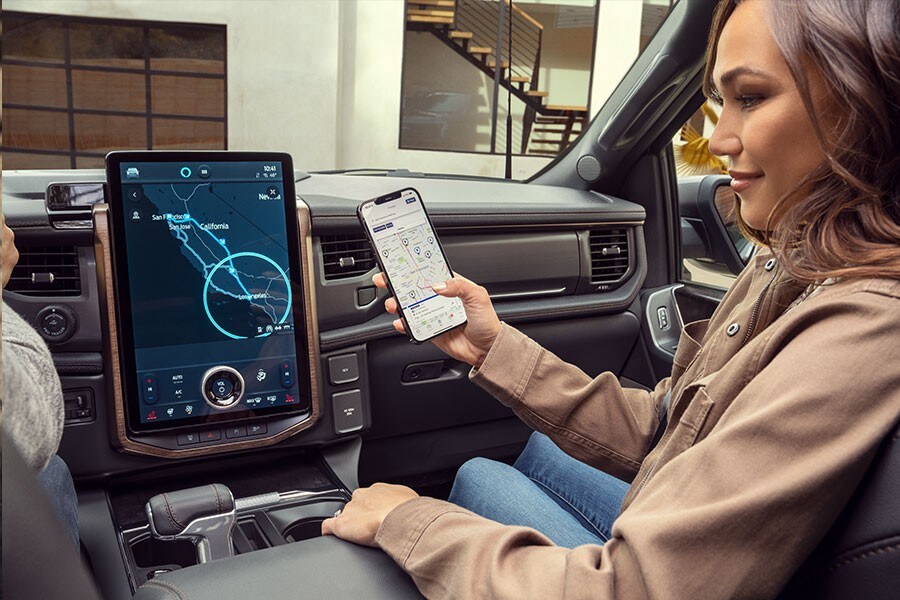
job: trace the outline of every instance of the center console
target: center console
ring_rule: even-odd
[[[355,463],[358,442],[346,441],[331,450],[309,449],[271,452],[208,460],[202,473],[187,466],[172,465],[153,474],[144,473],[119,479],[108,491],[109,507],[132,591],[160,576],[189,567],[320,537],[322,520],[332,516],[350,500],[353,474],[342,472],[341,459],[331,452],[339,453],[347,464]]]

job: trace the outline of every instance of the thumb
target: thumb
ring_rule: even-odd
[[[460,298],[465,306],[470,307],[479,307],[490,303],[489,295],[486,289],[463,277],[455,274],[452,279],[434,285],[433,290],[438,294],[445,297],[456,297]]]

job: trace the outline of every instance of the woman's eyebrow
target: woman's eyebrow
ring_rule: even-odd
[[[745,66],[740,66],[729,70],[722,75],[720,79],[720,87],[724,87],[730,85],[738,77],[742,75],[752,75],[763,78],[771,78],[766,72]]]

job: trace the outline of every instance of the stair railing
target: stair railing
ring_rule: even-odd
[[[510,65],[504,72],[505,85],[513,87],[512,77],[527,78],[531,89],[537,89],[542,33],[543,27],[532,17],[514,5],[510,14],[513,21],[513,41],[512,60],[503,52],[501,57],[494,57],[495,67],[504,70],[504,61]],[[454,28],[461,31],[468,31],[474,34],[469,46],[490,48],[492,57],[497,44],[497,22],[499,18],[499,0],[456,0]],[[505,50],[508,46],[508,34],[504,30],[502,46]],[[487,64],[487,54],[483,60]]]

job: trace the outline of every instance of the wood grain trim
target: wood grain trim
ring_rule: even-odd
[[[172,450],[157,447],[128,437],[125,414],[123,384],[119,356],[117,320],[112,274],[112,261],[108,207],[104,205],[95,205],[93,210],[94,242],[102,314],[106,317],[107,325],[104,349],[110,365],[110,401],[114,420],[113,441],[123,452],[172,459],[205,456],[268,446],[280,442],[313,426],[321,417],[321,407],[319,381],[319,341],[315,295],[315,274],[312,259],[312,241],[310,211],[305,203],[298,199],[297,206],[301,254],[301,263],[304,297],[310,378],[311,382],[311,413],[308,418],[277,434],[205,447]]]

